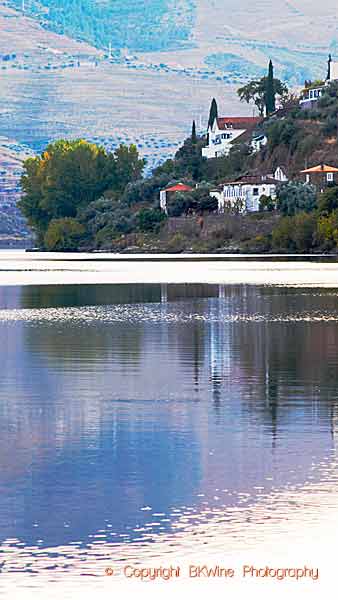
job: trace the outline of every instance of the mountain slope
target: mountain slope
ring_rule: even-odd
[[[265,68],[270,57],[274,60],[278,74],[289,81],[299,84],[306,78],[322,76],[325,61],[329,51],[335,55],[338,51],[338,13],[335,0],[324,0],[320,3],[307,0],[252,0],[164,0],[150,0],[143,2],[136,0],[25,0],[26,12],[49,29],[87,42],[99,48],[107,50],[110,43],[115,50],[152,53],[165,52],[176,53],[175,61],[196,68],[211,63],[218,73],[241,72],[241,63],[233,57],[247,60],[244,71],[245,76],[255,76],[258,69]],[[22,6],[22,0],[10,0],[9,4],[18,9]]]
[[[165,49],[179,46],[189,38],[193,22],[194,8],[192,0],[150,0],[143,2],[135,0],[63,0],[26,0],[25,9],[28,14],[56,32],[84,40],[101,48],[108,48],[109,44],[118,49],[123,48],[138,51],[149,51]],[[11,5],[19,10],[22,6],[22,0],[12,0]]]

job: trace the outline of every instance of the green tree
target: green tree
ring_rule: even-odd
[[[266,76],[258,80],[253,80],[244,86],[238,89],[237,93],[241,101],[248,103],[254,103],[258,110],[261,117],[263,117],[266,110],[269,77]],[[271,86],[271,90],[273,89],[274,93],[274,97],[278,96],[282,99],[288,95],[288,90],[287,85],[277,78],[273,78],[273,86]],[[270,100],[272,107],[272,96]]]
[[[295,247],[297,251],[301,252],[305,252],[310,251],[313,247],[315,243],[315,236],[317,223],[315,215],[302,212],[295,215],[294,219],[293,238],[293,242]]]
[[[194,146],[195,145],[197,144],[197,140],[196,125],[195,121],[194,119],[192,126],[191,142]]]
[[[218,107],[215,99],[214,97],[211,103],[209,114],[208,125],[208,130],[213,126],[215,119],[219,118],[218,117]]]
[[[46,250],[54,251],[73,251],[78,249],[79,243],[85,232],[85,227],[74,218],[67,217],[60,219],[55,219],[50,222],[44,238]]]
[[[266,115],[270,115],[271,113],[275,112],[276,108],[275,88],[274,71],[272,61],[270,60],[269,64],[267,81],[266,86],[265,103]]]
[[[140,179],[145,162],[139,158],[135,145],[129,148],[121,145],[114,153],[108,153],[101,147],[82,140],[69,141],[61,140],[49,145],[40,157],[27,159],[24,164],[24,171],[21,181],[23,196],[19,206],[30,225],[37,234],[39,243],[43,243],[50,220],[66,217],[76,218],[77,212],[109,191],[111,197],[121,195],[128,182]]]
[[[102,194],[107,185],[108,174],[105,168],[106,153],[103,149],[82,140],[71,141],[61,140],[48,146],[41,156],[28,159],[24,164],[24,171],[21,181],[23,192],[23,197],[19,204],[22,211],[32,228],[36,230],[40,238],[43,236],[51,220],[66,217],[75,217],[78,207],[86,205]]]
[[[194,142],[192,137],[186,139],[182,147],[177,152],[175,156],[175,161],[172,179],[191,179],[195,181],[200,180],[204,169],[204,165],[207,161],[202,156],[202,148],[205,144],[203,139],[196,136],[195,140]]]
[[[316,233],[317,240],[321,247],[325,250],[329,250],[337,248],[338,244],[338,209],[336,209],[327,216],[322,215],[318,218],[317,227],[317,235]]]
[[[143,208],[136,214],[138,228],[142,232],[157,232],[162,224],[167,218],[163,212],[158,209]]]
[[[180,192],[173,194],[173,197],[171,197],[167,205],[168,215],[171,217],[178,217],[182,215],[186,214],[190,211],[195,210],[196,206],[195,200],[193,194],[188,192]]]
[[[86,242],[89,246],[110,248],[114,239],[132,232],[136,229],[136,220],[135,215],[127,204],[122,202],[115,202],[110,198],[102,197],[79,212],[78,217],[79,221],[85,226],[87,234]]]
[[[288,182],[280,185],[277,191],[277,207],[284,216],[292,216],[299,212],[311,212],[316,208],[317,196],[315,187],[309,184],[304,184],[300,182]]]
[[[294,250],[293,240],[293,236],[294,222],[292,217],[283,217],[280,221],[277,226],[273,229],[272,236],[272,247],[276,250]]]
[[[275,250],[292,251],[305,252],[310,250],[314,247],[316,238],[316,228],[317,224],[315,215],[303,212],[291,217],[287,216],[281,219],[277,226],[274,229],[272,233],[272,246]]]
[[[334,186],[327,188],[324,192],[319,195],[318,202],[318,211],[320,214],[329,215],[333,211],[338,210],[338,186]]]
[[[136,146],[133,144],[129,146],[124,145],[120,145],[110,157],[110,161],[112,162],[112,169],[113,177],[112,179],[113,191],[123,192],[128,183],[136,181],[142,177],[142,173],[146,163],[145,159],[140,159]]]

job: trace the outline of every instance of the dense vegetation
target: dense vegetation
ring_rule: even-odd
[[[87,230],[78,218],[99,199],[108,197],[110,207],[119,200],[127,185],[141,177],[145,162],[140,159],[135,146],[121,146],[112,153],[108,153],[102,148],[82,140],[68,141],[61,140],[48,146],[42,155],[25,161],[22,181],[23,197],[19,204],[22,211],[36,235],[39,244],[51,249],[74,249],[85,235]]]
[[[189,39],[194,16],[194,9],[192,0],[176,0],[172,2],[165,0],[149,0],[145,2],[118,0],[27,0],[26,5],[26,12],[38,19],[44,25],[61,34],[65,34],[74,38],[86,41],[97,47],[108,48],[110,42],[117,49],[126,48],[137,51],[146,51],[163,50],[178,46]],[[20,9],[22,4],[22,0],[12,0],[11,4]]]
[[[290,95],[286,84],[277,78],[274,77],[274,72],[272,63],[270,59],[268,75],[256,80],[252,80],[238,90],[238,95],[241,101],[254,104],[259,112],[260,116],[269,115],[275,111],[276,105],[276,97],[278,97],[280,101],[285,103]]]
[[[107,153],[104,149],[80,140],[73,142],[61,141],[50,145],[40,157],[26,161],[22,185],[24,193],[20,208],[37,235],[39,244],[49,249],[69,250],[78,248],[117,249],[133,246],[148,250],[154,247],[174,251],[193,248],[197,250],[233,247],[255,251],[280,251],[309,252],[337,250],[338,240],[338,187],[333,183],[321,194],[316,188],[303,182],[299,172],[306,166],[325,162],[336,165],[338,154],[337,128],[338,106],[338,84],[331,84],[314,109],[308,111],[300,110],[298,102],[290,98],[282,110],[276,111],[263,120],[260,131],[267,134],[268,144],[259,152],[254,154],[248,141],[235,145],[228,156],[210,160],[203,159],[201,151],[207,140],[197,136],[195,124],[190,136],[172,159],[167,160],[145,179],[142,174],[144,165],[134,145],[129,148],[122,146],[112,153]],[[226,179],[253,172],[272,173],[277,166],[285,166],[291,181],[278,186],[277,203],[265,196],[260,199],[261,213],[248,216],[237,234],[225,227],[226,218],[217,220],[223,225],[217,230],[203,230],[203,243],[198,229],[194,240],[182,231],[168,236],[168,218],[159,208],[159,191],[180,181],[193,187],[191,192],[177,193],[169,198],[168,217],[192,216],[191,223],[216,212],[218,203],[210,195],[210,189]],[[210,112],[211,118],[217,114],[217,104],[213,101]]]

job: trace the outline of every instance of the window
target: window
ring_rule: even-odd
[[[253,189],[253,196],[258,196],[259,194],[259,189],[260,188],[256,187],[254,188]]]
[[[333,173],[327,173],[327,182],[333,182],[334,180]]]

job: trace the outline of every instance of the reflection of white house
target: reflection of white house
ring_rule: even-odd
[[[338,80],[338,62],[332,60],[331,54],[328,62],[328,71],[327,78],[325,83],[316,85],[311,83],[305,88],[301,94],[300,100],[300,104],[301,108],[306,109],[311,109],[322,95],[325,89],[326,85]]]
[[[218,212],[223,213],[226,209],[233,210],[240,212],[257,212],[260,208],[260,200],[261,196],[266,196],[275,201],[277,193],[277,186],[282,183],[287,181],[287,177],[281,167],[278,167],[274,174],[264,175],[248,175],[240,177],[233,181],[226,182],[216,189],[211,191],[210,195],[218,200]]]
[[[228,155],[232,146],[233,142],[248,131],[253,131],[256,126],[263,120],[259,117],[226,117],[215,119],[212,127],[209,127],[208,134],[208,146],[202,149],[202,156],[208,159]]]

